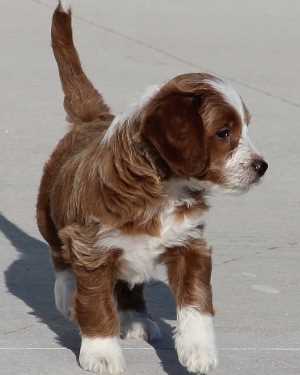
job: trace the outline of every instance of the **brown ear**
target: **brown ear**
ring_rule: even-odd
[[[176,175],[189,177],[199,175],[205,168],[207,162],[207,158],[204,129],[201,117],[198,112],[199,106],[199,100],[194,96],[186,96],[178,94],[174,94],[158,100],[154,103],[150,104],[144,120],[144,126],[143,130],[145,138],[152,143],[162,158]]]

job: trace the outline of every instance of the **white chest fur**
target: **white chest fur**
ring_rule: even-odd
[[[100,248],[109,250],[118,248],[123,250],[122,257],[123,265],[120,278],[127,281],[132,285],[146,281],[150,279],[152,275],[159,256],[168,248],[184,245],[190,239],[198,239],[202,237],[202,230],[198,227],[204,223],[204,216],[197,214],[186,216],[179,220],[175,213],[176,207],[176,202],[172,202],[161,214],[161,232],[159,237],[141,234],[133,235],[125,234],[118,230],[115,230],[99,233],[99,237],[98,244]]]

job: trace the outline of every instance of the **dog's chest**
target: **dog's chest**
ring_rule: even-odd
[[[162,212],[160,219],[161,225],[160,236],[152,236],[144,234],[133,235],[125,234],[120,231],[116,230],[99,240],[100,245],[108,249],[117,248],[122,249],[120,278],[127,281],[132,285],[143,282],[150,279],[160,256],[167,248],[184,245],[188,240],[201,238],[203,229],[204,219],[203,215],[196,214],[184,215],[178,218],[177,206],[171,205]]]

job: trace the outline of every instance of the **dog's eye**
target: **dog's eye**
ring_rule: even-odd
[[[218,138],[223,139],[221,140],[225,140],[230,136],[231,132],[231,129],[227,128],[223,128],[219,130],[218,130],[216,134]]]

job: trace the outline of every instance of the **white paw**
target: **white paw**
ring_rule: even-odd
[[[157,323],[152,320],[146,313],[141,313],[134,311],[131,310],[127,311],[120,311],[121,329],[121,337],[124,339],[142,339],[146,341],[158,340],[161,339],[161,334],[160,329],[157,324]]]
[[[201,314],[196,309],[190,308],[184,308],[178,312],[178,325],[175,339],[175,343],[179,360],[183,366],[184,366],[191,372],[201,374],[206,374],[217,366],[218,361],[214,335],[213,320],[211,316]]]
[[[117,337],[94,338],[90,338],[83,336],[81,346],[79,358],[79,362],[81,366],[84,370],[90,371],[100,375],[117,375],[122,374],[125,370],[125,363],[124,358],[119,345]]]
[[[54,290],[56,307],[65,317],[71,319],[74,314],[74,298],[76,287],[76,282],[74,274],[71,270],[63,270],[65,271],[60,271],[56,273],[56,277]]]
[[[216,349],[212,347],[208,347],[199,343],[195,343],[188,345],[182,345],[181,341],[177,339],[176,346],[178,356],[180,363],[184,366],[191,372],[201,374],[206,374],[215,368],[216,368],[218,362],[217,357]]]

